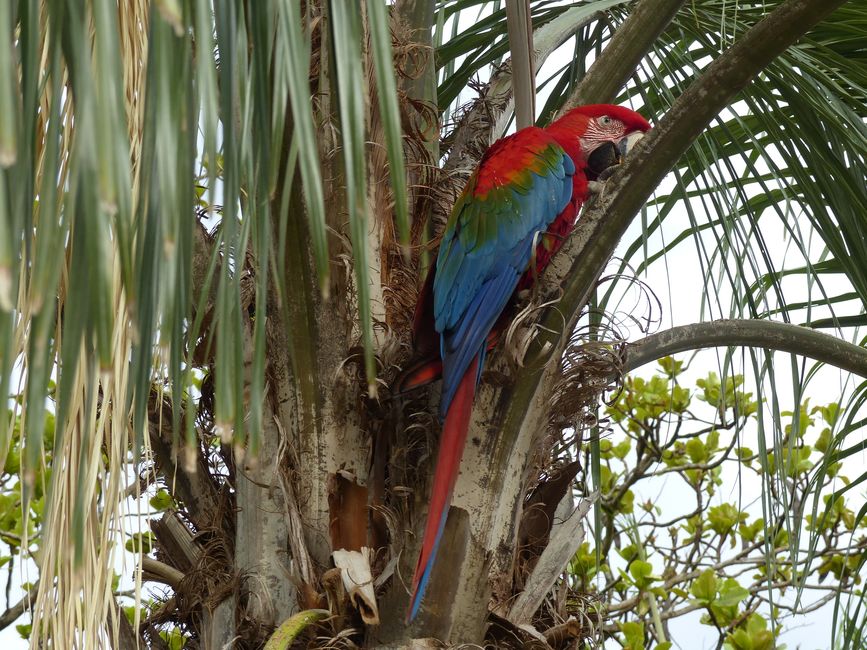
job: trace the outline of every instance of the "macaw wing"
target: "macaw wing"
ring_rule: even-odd
[[[483,352],[487,335],[508,302],[531,259],[537,233],[543,232],[567,205],[572,193],[573,162],[556,141],[541,129],[528,128],[498,142],[488,151],[457,202],[445,230],[438,257],[433,290],[436,329],[441,335],[441,352],[443,359],[443,384],[441,414],[445,414],[461,379],[475,356]]]

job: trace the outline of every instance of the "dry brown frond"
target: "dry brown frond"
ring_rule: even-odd
[[[122,554],[124,528],[127,454],[130,440],[127,413],[128,365],[132,343],[126,298],[122,291],[116,249],[112,268],[113,298],[117,316],[112,334],[112,367],[99,370],[87,367],[83,353],[74,381],[66,422],[56,423],[63,429],[56,434],[63,446],[55,451],[49,510],[45,512],[40,564],[40,586],[33,608],[32,648],[51,639],[52,647],[105,647],[107,635],[118,636],[117,620],[111,624],[109,614],[117,608],[111,582],[118,552]],[[149,8],[145,0],[135,0],[118,4],[118,22],[132,171],[139,160],[143,119],[144,76]],[[62,131],[58,188],[66,187],[74,127],[72,93],[67,86],[61,110]],[[45,135],[45,116],[50,113],[52,83],[46,83],[42,89],[40,115],[37,119],[37,135]],[[46,27],[46,6],[40,8],[42,20],[41,69],[47,71],[49,40]],[[39,141],[36,186],[40,186],[45,163],[43,143]],[[75,516],[86,516],[82,537],[78,540],[72,525]],[[30,296],[22,304],[41,304],[42,296]],[[59,351],[62,331],[59,318],[55,340]],[[63,271],[64,284],[71,274],[68,268]],[[31,321],[26,314],[21,323]],[[61,301],[66,297],[61,286]],[[80,345],[75,340],[67,345]]]
[[[145,66],[148,54],[148,33],[149,3],[145,0],[133,0],[118,3],[118,28],[124,87],[124,95],[130,143],[131,176],[133,180],[133,197],[137,197],[139,180],[138,165],[141,157],[142,137],[144,126],[144,106],[146,71]]]
[[[628,281],[634,301],[613,312],[587,314],[589,324],[575,330],[570,337],[561,361],[561,378],[554,391],[549,418],[549,428],[554,431],[572,430],[577,431],[596,425],[596,413],[599,400],[611,402],[619,392],[623,378],[623,356],[627,339],[635,329],[646,335],[657,322],[661,310],[655,294],[633,274],[603,277],[598,284],[602,285],[615,279]]]
[[[520,591],[540,555],[548,543],[552,526],[555,522],[555,512],[562,499],[573,487],[573,482],[581,467],[578,461],[557,465],[545,471],[542,477],[525,501],[519,529],[515,555],[513,586],[515,592]]]

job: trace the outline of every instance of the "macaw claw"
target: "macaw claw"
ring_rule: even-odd
[[[604,189],[605,185],[605,181],[587,181],[587,190],[589,195],[598,195],[602,193]]]

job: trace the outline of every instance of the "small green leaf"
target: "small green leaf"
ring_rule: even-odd
[[[628,454],[631,449],[631,439],[626,438],[611,449],[612,454],[620,460],[624,460]]]
[[[630,514],[634,512],[634,502],[635,496],[633,490],[627,490],[624,494],[620,501],[618,505],[618,512],[625,514]]]
[[[157,511],[162,511],[172,506],[173,502],[172,496],[165,490],[160,490],[149,500],[149,504]]]
[[[759,532],[763,530],[764,526],[764,518],[759,518],[750,524],[743,523],[739,525],[738,530],[739,534],[745,542],[750,543],[754,542]]]
[[[268,640],[264,647],[264,650],[287,650],[298,635],[308,626],[320,620],[327,618],[330,614],[329,610],[319,609],[311,609],[300,612],[285,620],[274,632]]]
[[[818,406],[813,409],[814,412],[817,411],[821,414],[826,423],[832,426],[836,423],[840,410],[840,404],[833,402],[825,406]]]
[[[639,589],[644,589],[651,584],[655,580],[659,578],[652,575],[653,571],[652,565],[648,562],[639,560],[634,560],[629,567],[629,572],[632,577],[635,584]]]
[[[719,596],[715,603],[723,607],[736,605],[749,596],[750,592],[739,584],[734,578],[728,578],[723,583],[719,590]]]
[[[134,606],[124,606],[123,609],[124,614],[131,626],[135,624],[135,619],[137,608]],[[144,618],[144,616],[141,617]]]
[[[758,613],[754,613],[748,619],[745,624],[727,637],[726,642],[733,650],[773,650],[774,646],[774,635],[767,628],[767,624],[764,618]]]
[[[693,463],[702,463],[708,460],[709,457],[707,449],[703,441],[697,438],[693,438],[686,443],[686,450],[690,458]]]
[[[169,650],[182,650],[185,644],[186,638],[180,629],[175,626],[168,631],[164,631],[160,632],[160,637],[165,641],[169,648]]]
[[[832,437],[830,428],[826,427],[822,431],[819,436],[814,445],[815,449],[821,453],[826,453],[830,445]]]
[[[617,623],[625,637],[624,650],[644,650],[644,623],[640,622],[630,621],[631,622]]]
[[[709,455],[711,455],[719,449],[719,445],[720,435],[718,429],[712,429],[708,435],[706,441],[706,447],[708,451]]]
[[[673,378],[680,374],[683,368],[684,362],[676,360],[670,356],[664,357],[657,360],[657,362],[668,377]]]
[[[708,521],[712,529],[718,534],[723,537],[727,536],[734,527],[747,519],[746,513],[741,513],[733,504],[724,503],[724,504],[710,508],[708,512]]]
[[[131,553],[142,553],[146,554],[150,553],[152,548],[154,539],[152,533],[149,532],[133,533],[125,544],[125,549]]]
[[[705,604],[712,602],[715,598],[717,590],[717,579],[713,569],[707,569],[695,580],[690,591],[700,603]]]
[[[706,378],[697,380],[696,385],[703,390],[703,394],[698,397],[712,406],[718,406],[720,399],[720,381],[718,375],[714,372],[710,372]]]
[[[634,544],[630,544],[623,547],[617,551],[622,558],[628,562],[630,562],[637,557],[638,554],[636,546]]]

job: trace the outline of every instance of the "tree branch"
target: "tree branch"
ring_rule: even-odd
[[[654,334],[627,346],[623,371],[629,372],[651,361],[680,352],[711,347],[730,347],[735,346],[754,347],[799,354],[840,368],[867,378],[867,349],[806,327],[778,322],[762,320],[734,319],[684,325]]]
[[[614,33],[609,43],[595,61],[557,113],[557,117],[580,105],[609,102],[614,99],[663,30],[668,26],[679,9],[685,4],[687,0],[641,0],[630,13],[628,17]]]
[[[195,568],[201,556],[201,549],[195,540],[195,536],[182,521],[176,511],[169,510],[158,519],[154,518],[150,520],[150,527],[156,538],[161,550],[170,560],[172,565],[183,573]]]
[[[15,604],[10,607],[0,615],[0,629],[4,629],[13,623],[26,611],[28,607],[36,598],[39,587],[39,581],[36,581],[25,595]]]
[[[584,539],[585,533],[583,522],[600,493],[595,492],[577,506],[566,521],[553,524],[549,542],[545,547],[533,569],[522,591],[516,598],[506,618],[516,625],[529,623],[556,580],[570,560],[574,556]],[[571,499],[573,495],[567,494],[565,498]]]
[[[144,554],[141,559],[141,565],[145,580],[160,582],[169,586],[176,590],[185,576],[182,572],[169,565],[152,558]]]

